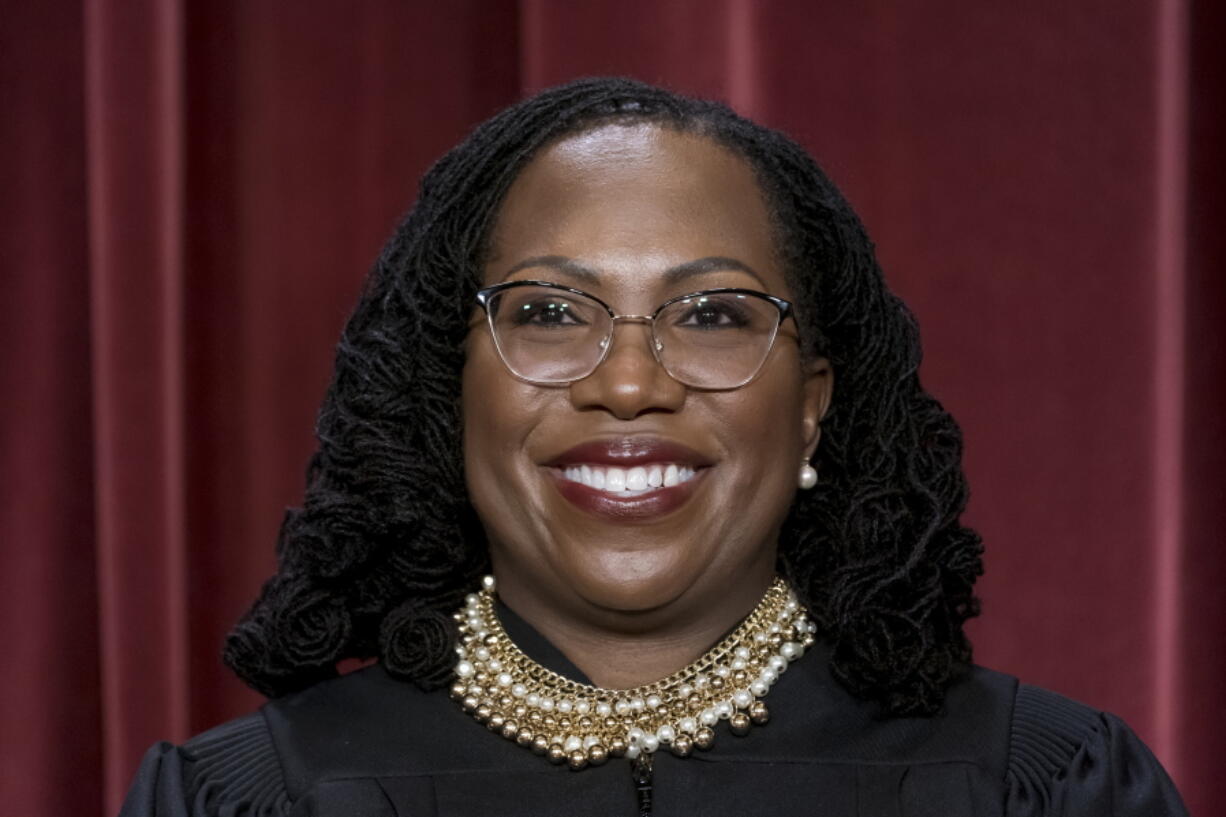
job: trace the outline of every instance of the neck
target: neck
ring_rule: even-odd
[[[732,588],[720,588],[719,593],[695,593],[693,598],[648,611],[625,612],[594,608],[579,614],[572,610],[561,611],[536,594],[519,592],[517,587],[499,588],[500,599],[568,658],[596,686],[608,689],[627,689],[657,682],[694,662],[715,645],[760,603],[774,575],[768,570],[762,576],[746,576]]]

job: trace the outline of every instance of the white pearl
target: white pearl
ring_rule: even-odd
[[[736,671],[745,670],[748,665],[746,660],[741,658],[736,658],[731,663],[731,670]]]
[[[563,745],[564,750],[569,753],[581,749],[583,746],[582,741],[579,737],[573,736],[569,736],[565,741]]]
[[[478,608],[480,603],[480,597],[474,593],[469,593],[465,598],[467,606],[474,608]]]
[[[763,669],[759,677],[760,681],[768,686],[768,687],[774,684],[778,678],[778,673],[769,667],[764,669]]]
[[[602,701],[596,705],[596,714],[602,717],[607,717],[612,713],[613,709],[611,705],[606,702]]]
[[[726,666],[721,665],[715,669],[715,673],[718,677],[726,679],[731,674],[731,670]]]
[[[769,685],[761,680],[757,680],[752,682],[749,688],[752,694],[758,697],[766,695],[769,690]]]
[[[783,657],[789,660],[794,660],[798,657],[797,652],[797,644],[794,642],[787,642],[782,645],[780,653]]]
[[[672,726],[667,724],[662,726],[657,730],[656,735],[660,743],[665,744],[671,743],[675,737],[675,731]]]
[[[700,713],[699,720],[703,725],[709,727],[715,725],[719,719],[717,711],[713,708],[709,708],[704,710]]]
[[[476,659],[480,661],[488,661],[491,656],[490,651],[485,647],[479,647],[475,652]]]
[[[504,672],[497,675],[497,682],[499,686],[506,687],[511,687],[513,680],[510,674]]]
[[[700,674],[695,677],[693,685],[696,690],[701,690],[708,686],[709,680],[705,674]]]
[[[678,688],[677,694],[683,699],[690,697],[693,693],[694,689],[691,685],[687,683]]]
[[[698,724],[695,718],[691,717],[685,717],[680,720],[679,725],[681,731],[688,734],[692,734],[696,732],[698,728]]]
[[[485,590],[490,591],[494,591],[496,584],[495,577],[491,575],[485,575],[482,579],[482,585]]]
[[[591,706],[589,702],[585,700],[580,700],[575,706],[576,711],[580,714],[587,714],[590,710]]]
[[[768,639],[768,635],[762,632],[758,632],[754,634],[754,642],[758,644],[763,644],[767,643]]]
[[[511,688],[511,692],[514,697],[523,698],[527,693],[527,687],[521,683],[514,683]]]
[[[525,703],[530,707],[534,708],[539,707],[541,698],[538,693],[529,693],[525,699]]]
[[[659,747],[660,742],[656,735],[652,734],[648,734],[643,737],[642,746],[643,750],[653,754]]]
[[[559,712],[568,713],[573,710],[573,704],[570,700],[564,699],[557,703],[557,708]]]
[[[799,604],[794,598],[785,605],[784,609],[787,613],[792,614],[796,613],[799,609]]]
[[[657,695],[654,694],[647,697],[646,702],[646,706],[651,709],[657,709],[662,703],[662,699]]]
[[[625,757],[630,760],[636,759],[640,755],[640,750],[638,746],[633,744],[628,746],[625,753]]]
[[[643,699],[639,698],[635,698],[630,701],[630,705],[632,709],[636,712],[640,712],[644,711],[645,707],[645,703]]]
[[[782,626],[778,623],[773,623],[768,630],[772,634],[778,634],[782,632]]]
[[[729,719],[733,711],[733,705],[728,701],[721,701],[716,708],[719,719]]]
[[[472,676],[475,670],[472,663],[468,661],[460,661],[456,667],[456,673],[459,677],[464,678]]]
[[[645,736],[646,733],[639,727],[632,727],[627,734],[627,741],[629,745],[636,746],[640,744]]]
[[[748,707],[752,702],[754,697],[749,690],[742,689],[735,692],[732,697],[733,702],[737,708],[744,709]]]
[[[629,702],[623,699],[618,699],[615,703],[614,707],[618,715],[623,715],[628,714],[631,708]]]
[[[772,655],[768,662],[769,667],[780,674],[786,670],[788,661],[779,655]]]
[[[498,672],[502,670],[502,664],[500,660],[491,658],[487,663],[490,670],[494,672]]]
[[[746,646],[739,646],[734,651],[734,657],[744,660],[748,660],[751,656],[751,652]]]
[[[545,712],[553,711],[555,704],[551,698],[547,697],[542,697],[539,704],[540,708]]]

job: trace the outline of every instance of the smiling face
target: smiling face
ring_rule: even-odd
[[[474,312],[463,382],[465,464],[470,497],[484,526],[501,598],[528,619],[565,615],[622,628],[658,626],[664,620],[693,622],[720,610],[739,617],[757,602],[774,572],[777,533],[797,489],[797,470],[817,446],[818,421],[830,398],[830,373],[825,361],[805,362],[800,356],[794,320],[786,319],[756,379],[737,389],[705,392],[671,378],[653,356],[647,324],[619,321],[607,357],[589,376],[568,385],[538,386],[515,377],[503,363],[480,309]],[[517,177],[499,211],[484,272],[485,285],[518,280],[544,280],[592,293],[620,315],[649,315],[668,299],[702,289],[740,287],[790,299],[763,196],[748,163],[711,140],[648,124],[608,125],[562,140],[541,153]]]

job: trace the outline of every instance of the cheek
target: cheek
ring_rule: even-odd
[[[524,480],[514,478],[516,467],[523,467],[525,441],[539,422],[545,407],[543,390],[517,380],[508,373],[487,339],[478,338],[471,345],[462,380],[463,443],[466,473],[471,497],[479,509],[501,495],[515,490]]]

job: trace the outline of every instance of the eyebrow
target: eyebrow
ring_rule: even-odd
[[[679,264],[664,270],[663,277],[666,284],[674,284],[691,277],[718,271],[739,271],[751,275],[766,291],[767,287],[762,277],[746,264],[736,259],[722,256],[708,256]],[[598,271],[565,256],[548,255],[528,258],[514,265],[504,275],[502,280],[506,280],[514,273],[528,268],[543,267],[567,274],[586,283],[593,284],[599,282],[600,275]]]

